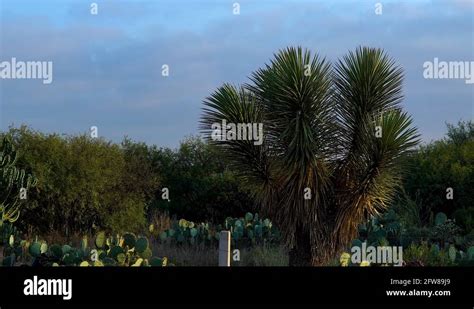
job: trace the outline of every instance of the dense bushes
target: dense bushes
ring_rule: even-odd
[[[168,211],[170,215],[194,221],[202,221],[221,222],[227,217],[237,217],[255,209],[252,198],[240,185],[237,177],[218,153],[213,146],[195,137],[191,137],[184,140],[176,151],[168,149],[153,149],[152,162],[161,178],[162,188],[169,189],[170,201],[162,200],[162,190],[158,191],[153,205],[159,209]]]
[[[241,217],[247,212],[255,212],[255,206],[251,197],[239,183],[235,173],[210,145],[198,138],[186,138],[177,149],[161,148],[135,142],[126,137],[120,145],[100,139],[93,139],[85,135],[73,136],[62,136],[55,134],[45,134],[22,127],[7,132],[19,154],[16,167],[34,175],[37,180],[36,187],[29,189],[27,203],[22,207],[20,219],[14,224],[20,231],[45,235],[53,231],[66,235],[77,233],[94,233],[94,229],[104,229],[111,232],[141,231],[148,226],[147,221],[154,213],[166,211],[170,216],[198,222],[222,223],[228,217]],[[462,230],[458,233],[466,238],[462,247],[472,246],[474,235],[473,165],[474,159],[473,125],[470,121],[448,129],[448,137],[425,146],[408,158],[411,165],[410,172],[405,175],[405,186],[392,210],[397,214],[397,222],[403,226],[405,238],[433,240],[429,227],[434,226],[435,214],[442,211]],[[446,187],[453,187],[455,197],[451,200],[446,199]],[[168,188],[170,201],[162,199],[163,188]],[[438,231],[437,238],[450,237],[445,231]]]
[[[474,229],[474,123],[470,122],[461,122],[456,126],[448,125],[447,138],[434,142],[422,147],[408,159],[411,168],[405,177],[404,186],[406,195],[402,201],[404,203],[415,203],[422,224],[427,224],[433,220],[432,213],[443,212],[450,217],[454,217],[462,228],[467,232]],[[447,188],[453,188],[453,199],[447,199]]]
[[[37,186],[28,192],[28,200],[21,213],[21,219],[16,225],[24,232],[44,234],[55,231],[68,235],[75,233],[88,233],[98,228],[116,232],[131,231],[139,231],[146,227],[147,215],[152,217],[154,210],[167,211],[171,216],[184,217],[198,221],[222,221],[229,216],[240,216],[253,209],[252,199],[240,188],[235,176],[216,155],[211,146],[196,138],[188,138],[175,150],[138,143],[125,138],[121,144],[116,144],[100,139],[91,138],[87,135],[67,136],[37,132],[25,127],[11,129],[6,133],[0,134],[10,136],[19,153],[18,166],[32,172],[38,180]],[[170,196],[170,201],[162,199],[162,188],[168,188]]]
[[[21,229],[45,234],[53,230],[67,234],[75,232],[88,232],[95,226],[115,231],[136,230],[144,226],[147,192],[154,192],[158,182],[152,177],[143,176],[149,168],[146,161],[138,162],[139,156],[127,156],[123,147],[100,139],[93,139],[85,135],[64,137],[56,134],[45,134],[33,131],[25,127],[19,129],[11,129],[9,133],[12,137],[20,155],[19,165],[31,170],[38,181],[37,186],[28,194],[28,201],[22,211],[18,226]]]

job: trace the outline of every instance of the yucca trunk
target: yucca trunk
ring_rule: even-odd
[[[331,235],[327,235],[321,238],[319,242],[311,240],[309,233],[304,233],[303,231],[299,231],[296,236],[296,242],[289,251],[289,266],[294,266],[298,267],[303,266],[326,266],[336,257],[340,254],[341,250],[335,247],[335,241]]]
[[[315,266],[313,263],[316,257],[313,254],[312,246],[309,235],[308,233],[304,233],[304,231],[299,230],[296,234],[296,242],[293,246],[289,251],[289,266]]]

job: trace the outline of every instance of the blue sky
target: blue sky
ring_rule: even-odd
[[[447,61],[474,61],[474,0],[428,1],[368,1],[240,0],[173,0],[169,1],[109,0],[86,1],[82,0],[0,0],[0,61],[9,61],[13,57],[26,61],[54,61],[54,82],[48,86],[37,80],[16,80],[0,79],[0,129],[26,124],[40,131],[73,134],[88,132],[91,126],[98,126],[100,136],[119,142],[126,134],[133,139],[161,146],[175,147],[183,137],[198,133],[198,123],[203,99],[225,82],[237,84],[246,82],[250,73],[267,63],[278,49],[293,45],[303,46],[333,61],[360,45],[383,48],[405,70],[404,107],[411,114],[425,142],[442,137],[446,131],[445,124],[474,118],[474,84],[467,84],[462,80],[431,80],[423,78],[423,63],[437,58]],[[161,77],[162,64],[170,65],[170,77]],[[98,15],[90,15],[90,4],[98,3]],[[233,2],[240,3],[240,15],[233,15]],[[382,15],[375,15],[375,3],[382,3]]]

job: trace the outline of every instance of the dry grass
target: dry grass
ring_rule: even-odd
[[[158,242],[154,242],[152,249],[154,255],[162,257],[167,257],[170,263],[172,263],[177,266],[218,266],[218,248],[210,248],[205,246],[197,245],[192,246],[186,245],[180,246],[176,245],[164,244]]]
[[[162,244],[156,241],[153,245],[153,254],[159,256],[166,256],[170,262],[177,266],[218,266],[218,250],[217,248],[200,245],[193,245],[195,246],[186,245],[176,246],[178,245]],[[240,252],[240,261],[233,261],[233,255],[231,258],[231,266],[288,266],[288,253],[282,246],[257,246],[256,247],[241,249]]]
[[[47,245],[58,244],[68,244],[74,247],[80,247],[83,237],[86,235],[89,243],[89,246],[93,246],[93,242],[96,236],[91,234],[88,235],[77,233],[67,236],[62,233],[56,232],[49,232],[48,234],[44,235],[28,234],[22,236],[22,238],[30,241],[35,241],[37,237],[37,239],[42,241],[46,241]]]
[[[160,212],[154,212],[151,217],[148,223],[148,224],[153,226],[153,230],[152,234],[155,236],[159,235],[162,232],[171,228],[173,220],[168,216],[170,215]]]
[[[232,266],[289,266],[289,260],[288,253],[284,247],[280,246],[272,246],[269,245],[265,246],[257,246],[250,248],[240,250],[240,261],[236,261],[232,262]]]

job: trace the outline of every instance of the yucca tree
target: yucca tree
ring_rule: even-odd
[[[20,214],[21,207],[27,200],[22,198],[20,189],[28,190],[31,187],[36,185],[36,179],[30,174],[16,166],[18,157],[18,153],[14,148],[13,144],[10,138],[5,135],[0,141],[0,227],[5,222],[13,223],[17,220]]]
[[[290,265],[324,265],[339,254],[357,235],[358,225],[387,208],[401,180],[403,155],[418,143],[418,136],[409,116],[401,110],[403,72],[382,50],[363,47],[351,52],[333,65],[318,56],[311,56],[310,52],[301,48],[288,48],[279,52],[269,64],[253,73],[250,78],[251,82],[239,87],[225,84],[204,101],[201,130],[227,157],[235,170],[239,172],[244,184],[251,188],[263,212],[272,219],[281,230],[290,252]],[[228,123],[262,123],[264,136],[262,145],[257,145],[251,140],[215,140],[216,123],[222,123],[223,118]]]

